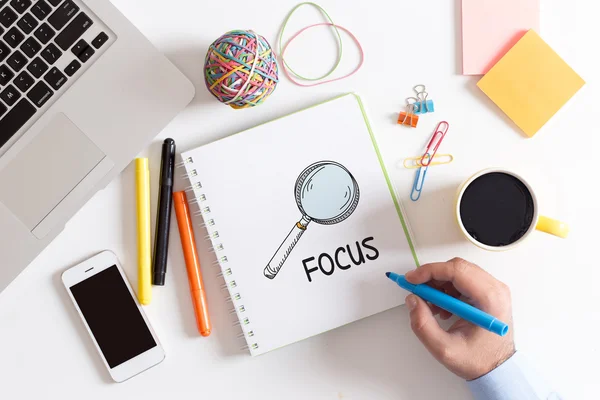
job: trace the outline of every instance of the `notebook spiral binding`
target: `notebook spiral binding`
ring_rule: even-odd
[[[251,315],[243,303],[243,299],[235,280],[234,271],[228,265],[228,259],[225,253],[225,247],[220,238],[217,223],[211,216],[211,210],[208,204],[209,200],[206,194],[202,192],[203,186],[199,179],[198,172],[193,166],[194,162],[193,157],[186,157],[177,165],[185,167],[186,174],[183,176],[189,179],[190,185],[184,189],[190,196],[189,204],[193,208],[197,208],[193,215],[202,217],[202,222],[197,225],[206,230],[207,234],[203,238],[211,243],[211,252],[215,254],[216,259],[213,263],[214,266],[219,266],[221,271],[218,276],[224,278],[224,284],[220,286],[222,290],[227,289],[229,294],[227,298],[226,302],[233,305],[228,314],[237,315],[237,321],[232,325],[240,327],[242,331],[237,338],[245,338],[247,344],[241,350],[257,350],[259,347],[255,332],[252,328],[251,323]]]

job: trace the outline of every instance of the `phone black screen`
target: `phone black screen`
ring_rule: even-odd
[[[141,354],[157,345],[125,283],[117,267],[114,265],[69,288],[111,369]]]

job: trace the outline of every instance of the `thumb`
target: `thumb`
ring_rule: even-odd
[[[444,357],[451,345],[451,336],[439,326],[426,302],[417,296],[412,294],[406,297],[406,305],[410,311],[411,328],[415,334],[427,349],[435,358],[439,360]]]

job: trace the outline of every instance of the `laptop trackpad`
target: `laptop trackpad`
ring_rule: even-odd
[[[12,211],[32,232],[47,217],[105,158],[105,154],[80,130],[65,116],[65,115],[61,113],[56,115],[46,127],[0,172],[0,201]],[[101,174],[95,180],[102,178],[105,174]],[[49,229],[44,229],[43,238]]]

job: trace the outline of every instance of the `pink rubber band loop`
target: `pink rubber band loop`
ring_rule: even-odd
[[[323,22],[307,26],[296,33],[289,39],[283,48],[280,56],[283,60],[286,50],[290,43],[302,33],[311,28],[319,26],[332,26],[345,32],[351,37],[356,44],[360,52],[360,61],[357,67],[349,73],[343,76],[337,78],[331,79],[316,83],[305,84],[297,81],[290,74],[284,62],[282,62],[283,70],[286,76],[295,84],[302,87],[309,87],[316,86],[344,79],[353,75],[361,68],[364,62],[364,51],[358,39],[347,29],[341,26],[327,22]]]

